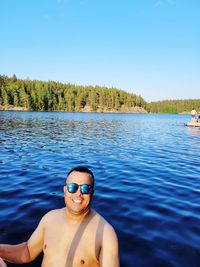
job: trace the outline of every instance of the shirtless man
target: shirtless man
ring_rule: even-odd
[[[17,245],[0,245],[0,256],[6,261],[14,263],[25,263],[33,261],[43,250],[43,255],[42,267],[119,267],[118,246],[117,236],[112,226],[101,216],[89,207],[91,203],[94,191],[94,177],[92,172],[86,167],[76,167],[68,173],[64,187],[64,196],[66,207],[48,212],[41,220],[38,226],[28,241]]]

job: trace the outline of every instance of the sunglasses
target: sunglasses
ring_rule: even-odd
[[[68,192],[71,193],[75,193],[78,189],[80,185],[80,190],[81,194],[90,194],[90,191],[91,193],[93,187],[91,186],[93,185],[87,184],[83,184],[79,185],[75,183],[69,183],[71,184],[66,184]]]

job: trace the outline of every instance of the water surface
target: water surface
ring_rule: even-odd
[[[200,130],[183,126],[191,117],[187,115],[119,114],[65,113],[47,112],[10,112],[0,111],[0,118],[0,234],[0,242],[13,243],[23,242],[28,238],[37,225],[42,216],[48,211],[55,208],[63,207],[63,185],[66,173],[71,168],[77,165],[86,165],[92,169],[96,178],[96,186],[93,207],[107,219],[115,228],[119,239],[120,249],[120,262],[122,267],[200,267],[200,261],[200,166],[199,162],[200,154]],[[41,258],[25,266],[40,266]],[[8,266],[19,266],[10,263]]]

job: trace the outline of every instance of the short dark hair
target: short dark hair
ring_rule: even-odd
[[[88,167],[84,166],[77,166],[73,168],[67,173],[67,177],[74,171],[85,173],[87,173],[91,175],[92,179],[91,178],[93,187],[94,187],[94,175],[93,173]]]

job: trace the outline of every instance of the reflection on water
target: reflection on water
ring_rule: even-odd
[[[200,135],[200,127],[188,127],[188,130],[191,135]]]
[[[200,129],[182,126],[191,118],[187,115],[119,114],[56,113],[46,112],[0,112],[0,184],[1,188],[0,201],[0,242],[13,243],[21,242],[27,239],[43,215],[51,209],[64,206],[62,188],[64,179],[67,171],[76,165],[83,164],[91,167],[95,174],[96,180],[96,186],[93,207],[113,224],[119,237],[121,266],[152,267],[200,267],[200,249],[199,245],[200,225],[200,185],[199,181]],[[33,263],[23,266],[40,266],[41,258]],[[8,266],[18,266],[12,264]]]

